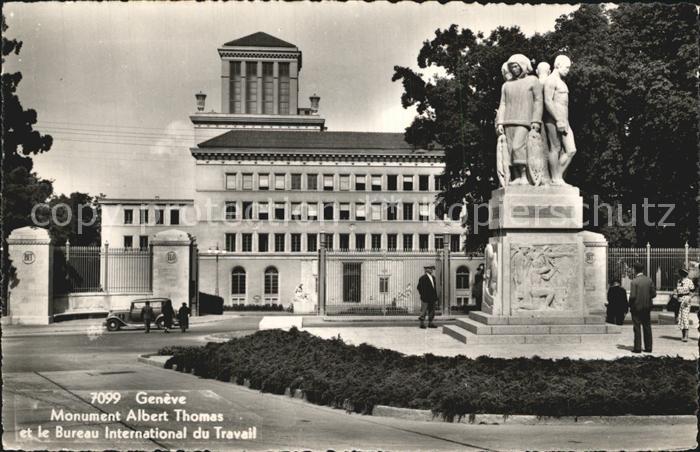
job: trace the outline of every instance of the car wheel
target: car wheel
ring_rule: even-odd
[[[156,325],[158,329],[163,329],[164,327],[164,321],[163,319],[159,319],[158,321],[157,319]]]
[[[107,323],[107,327],[108,331],[118,331],[120,328],[120,323],[115,320],[109,320]]]

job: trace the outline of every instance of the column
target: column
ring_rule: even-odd
[[[222,60],[221,91],[221,113],[230,113],[230,72],[231,60]]]
[[[10,288],[8,304],[8,313],[11,324],[38,325],[47,325],[53,322],[52,296],[53,268],[53,252],[48,231],[46,229],[29,226],[13,230],[8,239],[9,256],[15,269],[18,283],[14,288]]]
[[[261,60],[257,62],[257,114],[263,114],[263,80],[262,76],[263,72],[263,61]]]
[[[279,64],[276,60],[273,64],[273,114],[278,115],[279,113]]]
[[[289,115],[297,115],[298,103],[298,60],[290,61],[290,98]]]
[[[154,297],[166,297],[172,300],[173,308],[177,309],[183,303],[189,304],[189,285],[190,237],[184,232],[179,230],[171,229],[156,234],[152,240],[153,248],[153,273],[152,277],[153,293]]]
[[[251,113],[247,111],[247,67],[246,61],[241,61],[241,114]]]

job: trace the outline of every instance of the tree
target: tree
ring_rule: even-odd
[[[635,205],[640,217],[645,196],[652,203],[675,202],[674,216],[669,220],[678,223],[675,229],[637,224],[633,241],[641,245],[651,240],[656,246],[677,246],[687,239],[693,244],[697,239],[697,204],[693,197],[699,191],[696,177],[698,117],[697,92],[698,16],[693,4],[657,5],[624,4],[610,11],[599,5],[584,5],[574,12],[557,20],[554,31],[526,38],[517,27],[499,27],[487,36],[452,25],[448,30],[437,30],[433,39],[424,43],[418,54],[418,65],[422,70],[434,66],[442,67],[446,75],[426,80],[423,75],[408,68],[396,66],[393,80],[403,82],[402,106],[416,106],[418,115],[406,130],[406,141],[421,147],[442,146],[445,150],[446,166],[441,197],[450,204],[465,201],[471,206],[485,202],[496,185],[494,111],[497,107],[502,83],[501,66],[513,53],[523,53],[535,62],[546,61],[552,64],[556,54],[565,53],[575,62],[567,80],[570,90],[570,119],[575,133],[578,152],[566,178],[580,189],[588,206],[596,203],[621,204],[627,217]],[[468,245],[477,249],[486,241],[487,230],[470,230]],[[619,226],[620,230],[610,234],[621,245],[630,239],[629,226]],[[609,232],[618,225],[609,226],[603,210],[600,224],[590,229]],[[480,209],[477,220],[483,223],[487,209]],[[665,209],[656,209],[653,220],[659,220]],[[592,220],[593,212],[588,210],[586,220]]]
[[[101,209],[97,198],[85,193],[75,192],[67,196],[62,194],[52,196],[46,207],[40,210],[37,216],[40,224],[48,226],[49,233],[53,244],[62,247],[67,241],[76,246],[99,246],[101,234]]]
[[[22,78],[21,72],[9,73],[2,72],[2,176],[0,180],[2,196],[0,212],[0,222],[2,226],[2,311],[6,313],[8,288],[17,284],[15,272],[7,252],[7,238],[12,230],[33,224],[31,218],[32,208],[36,205],[45,202],[54,190],[50,181],[39,178],[33,170],[31,155],[49,151],[53,141],[51,135],[43,135],[32,128],[38,118],[35,110],[23,108],[16,93],[17,87]],[[18,55],[22,45],[21,41],[6,39],[7,26],[3,14],[2,19],[2,63],[5,64],[5,57],[13,54]]]

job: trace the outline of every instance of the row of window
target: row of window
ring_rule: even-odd
[[[165,225],[166,211],[164,208],[155,209],[155,225]],[[177,209],[171,209],[169,212],[169,225],[180,225],[180,211]],[[138,208],[139,220],[139,224],[149,224],[149,208]],[[134,209],[124,209],[124,224],[134,224]]]
[[[272,234],[266,233],[226,233],[225,238],[225,252],[235,252],[239,250],[243,252],[253,252],[255,247],[256,252],[317,252],[319,247],[319,235],[315,233],[293,233],[289,234],[289,248],[287,248],[287,233],[276,233]],[[429,234],[405,234],[387,233],[385,242],[382,234],[374,234],[354,233],[354,250],[367,250],[365,249],[396,251],[400,249],[407,251],[430,249]],[[335,233],[324,233],[326,249],[336,249],[347,250],[351,248],[350,238],[352,234],[346,233],[338,233],[338,244],[334,243]],[[460,252],[460,234],[450,234],[450,249],[454,252]],[[435,236],[433,245],[435,249],[442,249],[444,245],[444,236]],[[304,234],[306,239],[305,248],[302,240]],[[257,240],[256,246],[254,246],[254,235]],[[416,235],[418,239],[416,244],[415,239]],[[401,235],[401,242],[398,241]]]
[[[261,62],[249,61],[245,63],[245,71],[242,70],[242,61],[230,62],[229,112],[239,114],[243,113],[252,114],[274,114],[274,65],[278,64],[278,114],[286,115],[290,114],[290,63]],[[262,93],[258,89],[258,68],[261,63]],[[258,110],[258,101],[260,97],[262,110]],[[242,99],[245,91],[245,103]]]
[[[138,245],[140,249],[144,249],[148,248],[149,244],[149,237],[146,235],[139,235],[138,238]],[[134,248],[135,244],[134,240],[134,236],[126,235],[123,238],[123,248]]]
[[[225,190],[260,190],[264,191],[271,190],[342,191],[415,191],[416,186],[418,191],[430,192],[430,175],[418,175],[418,181],[416,185],[414,175],[378,174],[373,175],[341,174],[308,174],[294,173],[290,174],[280,173],[255,173],[255,179],[253,173],[241,173],[227,172],[225,176]],[[442,190],[441,176],[434,176],[433,190],[438,191]],[[258,184],[254,185],[254,178]]]
[[[249,220],[255,219],[264,220],[319,220],[319,204],[322,208],[322,220],[345,220],[366,221],[368,217],[366,203],[306,202],[290,202],[289,216],[287,212],[287,202],[261,202],[255,203],[258,211],[254,211],[254,203],[250,201],[226,201],[225,206],[225,220],[239,220],[239,205],[242,209],[242,219]],[[370,203],[369,219],[373,221],[394,221],[400,218],[407,222],[416,220],[414,203],[409,202],[395,203]],[[460,219],[461,211],[461,206],[455,205],[446,212],[443,204],[436,204],[434,211],[435,219],[449,218],[456,221]],[[418,203],[417,220],[427,222],[430,218],[430,203]],[[336,203],[338,207],[336,216]]]

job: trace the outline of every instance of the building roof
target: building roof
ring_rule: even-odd
[[[365,151],[376,150],[412,152],[416,149],[405,141],[403,133],[347,132],[282,131],[244,130],[233,130],[199,144],[198,147],[203,150],[214,148],[245,149],[261,149],[312,150],[360,150]]]
[[[241,38],[225,43],[224,46],[243,47],[273,47],[296,48],[296,46],[266,33],[262,32],[257,32]]]

